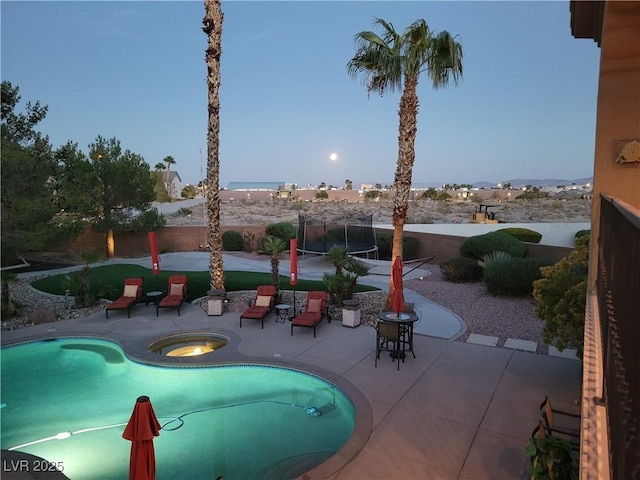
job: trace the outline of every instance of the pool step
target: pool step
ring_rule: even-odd
[[[78,350],[92,352],[101,355],[107,364],[120,364],[124,363],[124,356],[117,350],[107,346],[87,344],[65,344],[60,347],[64,350]]]

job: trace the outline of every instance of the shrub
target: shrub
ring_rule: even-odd
[[[325,273],[323,277],[323,281],[326,286],[329,297],[329,303],[337,307],[342,306],[344,300],[352,299],[357,287],[357,281],[359,277],[367,275],[371,267],[365,263],[353,257],[347,257],[346,250],[334,247],[333,251],[334,261],[337,260],[338,264],[334,263],[336,267],[336,274]],[[340,263],[340,268],[337,267]]]
[[[496,251],[483,256],[480,260],[477,261],[479,265],[483,268],[487,265],[485,264],[495,261],[504,261],[513,258],[515,258],[505,252],[500,251]]]
[[[526,248],[525,243],[510,235],[498,231],[467,238],[460,247],[460,254],[464,257],[471,258],[477,260],[481,259],[483,256],[495,251],[502,251],[507,253],[514,257],[524,257],[526,253]]]
[[[576,240],[581,237],[585,237],[583,236],[589,237],[591,232],[588,228],[587,230],[581,230],[576,232],[574,236],[574,240]]]
[[[391,260],[392,251],[393,233],[385,231],[376,233],[376,243],[378,247],[378,257],[382,260]],[[403,236],[403,260],[416,259],[419,246],[419,241],[416,237]]]
[[[533,289],[533,282],[543,277],[540,268],[549,265],[548,261],[542,259],[531,257],[527,258],[511,257],[503,255],[497,255],[492,258],[487,257],[488,259],[484,264],[483,272],[485,283],[489,292],[493,295],[500,295],[519,296],[532,294]]]
[[[392,232],[386,231],[376,232],[376,243],[378,247],[378,255],[379,259],[384,260],[390,260],[391,258],[392,242],[393,236]]]
[[[481,267],[476,260],[465,257],[455,257],[444,262],[439,266],[444,275],[446,280],[453,282],[472,282],[480,280],[482,277],[483,272]]]
[[[569,256],[562,259],[557,263],[542,270],[543,278],[535,282],[533,294],[536,301],[535,314],[546,323],[543,329],[543,340],[547,343],[553,343],[560,351],[569,346],[577,347],[577,357],[582,358],[584,337],[585,307],[586,303],[589,241],[589,236],[583,236],[576,239],[576,247]]]
[[[292,223],[282,222],[268,225],[265,230],[265,236],[273,236],[280,239],[284,241],[288,248],[291,239],[296,239],[297,229]]]
[[[409,260],[417,258],[417,254],[419,246],[419,241],[416,237],[406,236],[403,239],[403,260]]]
[[[523,242],[535,243],[539,243],[542,237],[542,234],[532,230],[524,228],[506,228],[498,230],[498,231],[512,236]]]
[[[166,221],[163,215],[159,212],[157,208],[152,207],[131,220],[129,224],[122,228],[123,231],[132,232],[141,232],[156,231],[165,226]]]
[[[579,467],[572,453],[572,446],[567,440],[552,436],[542,438],[531,438],[525,447],[525,453],[529,460],[529,464],[527,468],[531,479],[556,479],[577,480],[579,477]]]
[[[222,233],[222,238],[223,250],[228,251],[242,251],[244,247],[244,240],[242,235],[240,232],[233,230],[229,230]]]

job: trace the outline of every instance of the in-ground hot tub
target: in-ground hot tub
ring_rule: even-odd
[[[159,338],[152,341],[149,346],[149,350],[154,353],[164,356],[173,357],[183,357],[196,356],[211,353],[227,345],[230,341],[229,337],[218,333],[208,332],[184,332],[167,335]]]

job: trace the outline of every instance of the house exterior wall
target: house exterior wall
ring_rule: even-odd
[[[598,274],[601,204],[601,194],[605,194],[625,202],[631,209],[640,210],[640,163],[626,164],[616,164],[615,145],[622,140],[640,140],[640,1],[613,2],[608,0],[603,7],[587,2],[571,2],[577,4],[572,24],[579,26],[591,25],[590,29],[581,29],[587,38],[591,38],[590,30],[601,47],[601,52],[596,125],[592,215],[587,305],[586,309],[583,364],[583,386],[581,408],[582,420],[580,458],[580,480],[592,479],[605,480],[610,479],[609,452],[609,432],[607,422],[607,406],[597,404],[594,399],[603,397],[604,372],[603,363],[603,333],[600,329],[601,321],[598,309],[598,295],[596,281]]]
[[[607,1],[605,7],[603,22],[600,70],[597,107],[592,215],[592,230],[590,249],[589,288],[594,289],[597,269],[597,261],[600,209],[600,194],[605,194],[619,199],[640,210],[640,163],[626,164],[616,164],[614,149],[615,143],[624,140],[640,139],[640,2],[615,2]]]

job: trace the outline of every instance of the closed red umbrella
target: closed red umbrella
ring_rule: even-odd
[[[160,269],[159,265],[160,261],[156,240],[156,236],[155,232],[148,232],[148,239],[149,241],[152,260],[152,270],[153,274],[157,276],[159,273]]]
[[[297,250],[297,239],[291,239],[290,242],[290,285],[296,286],[298,282],[298,273]]]
[[[403,281],[403,263],[399,255],[395,260],[392,266],[392,279],[393,289],[391,297],[391,310],[399,314],[404,311]]]
[[[154,413],[149,397],[145,396],[140,396],[137,400],[131,417],[123,433],[123,438],[132,442],[130,457],[129,480],[155,480],[155,456],[153,442],[154,437],[159,435],[161,427]]]

